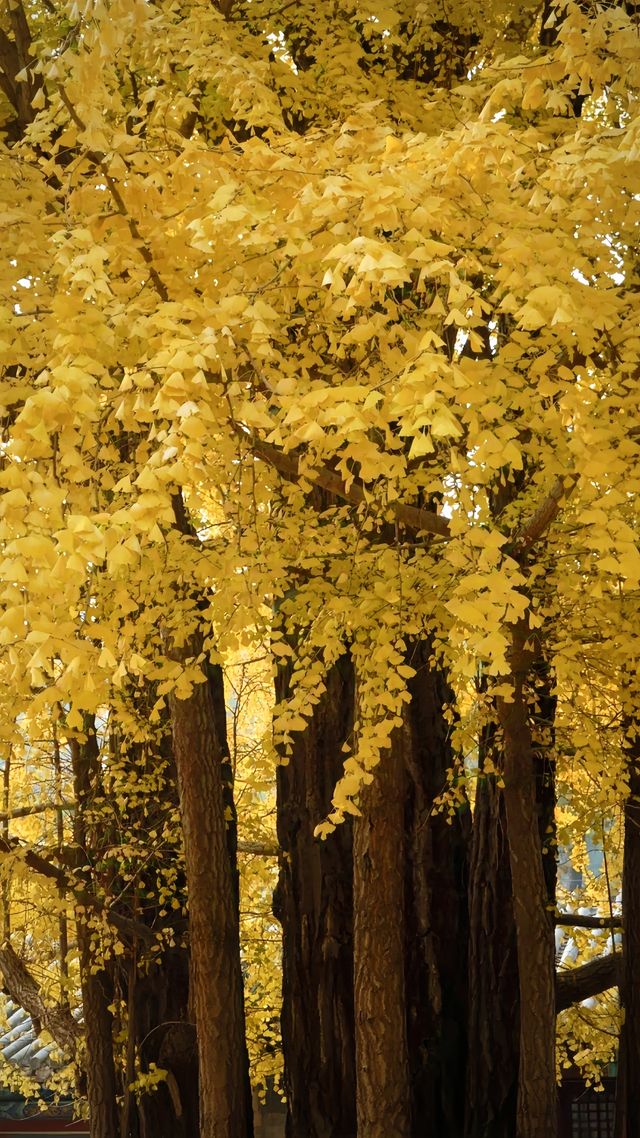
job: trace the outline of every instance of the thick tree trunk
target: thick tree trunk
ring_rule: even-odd
[[[87,924],[85,914],[78,913],[76,923],[83,1010],[86,1053],[85,1057],[91,1138],[119,1138],[120,1131],[117,1104],[117,1087],[113,1048],[113,1018],[109,1008],[113,1000],[113,991],[110,978],[94,951],[91,941],[91,931]],[[71,749],[76,807],[74,818],[74,845],[78,855],[86,860],[94,846],[91,831],[86,819],[86,808],[97,790],[100,778],[99,753],[94,724],[87,717],[84,741],[71,740]]]
[[[617,1100],[617,1138],[633,1138],[640,1133],[640,737],[638,724],[628,725],[627,753],[628,757],[629,792],[625,805],[624,824],[623,898],[622,896],[624,948],[622,995],[625,1015],[621,1046],[621,1077]]]
[[[355,1071],[353,1001],[352,828],[348,820],[323,843],[313,838],[314,827],[328,812],[334,787],[342,771],[342,746],[353,728],[354,678],[350,657],[346,655],[327,673],[325,693],[315,709],[306,733],[297,736],[289,763],[277,771],[278,837],[282,852],[279,883],[274,898],[274,911],[283,928],[283,990],[282,1031],[288,1111],[287,1138],[355,1138]],[[276,696],[279,701],[288,696],[288,672],[282,668],[276,679]]]
[[[479,774],[474,811],[469,896],[471,935],[469,958],[469,1055],[467,1077],[465,1138],[512,1138],[515,1133],[519,1063],[520,1007],[519,981],[511,873],[504,796],[497,779],[505,772],[495,724],[489,723],[482,731],[479,749]],[[526,712],[531,725],[537,825],[541,847],[546,896],[550,906],[555,903],[557,853],[555,839],[555,766],[553,754],[555,706],[550,668],[540,653],[533,664],[531,703]],[[489,774],[485,770],[486,759],[490,762]]]
[[[444,705],[452,702],[452,693],[441,670],[432,661],[431,645],[425,640],[414,644],[407,658],[418,674],[408,683],[412,700],[406,711],[410,728],[406,735],[405,763],[408,775],[405,808],[406,855],[405,873],[406,983],[406,1011],[412,1095],[412,1133],[421,1138],[460,1138],[463,1129],[464,1095],[460,1093],[466,1062],[467,957],[468,953],[467,866],[471,817],[466,798],[460,802],[453,817],[433,808],[435,799],[444,791],[453,761],[449,725],[442,714]]]
[[[197,1045],[195,1027],[189,1020],[189,958],[186,949],[174,948],[166,951],[157,965],[137,977],[132,1017],[142,1068],[147,1071],[152,1063],[168,1072],[167,1080],[151,1093],[142,1097],[138,1106],[140,1138],[193,1138],[199,1133]]]
[[[231,875],[233,896],[238,927],[240,923],[240,873],[238,861],[238,829],[234,782],[235,776],[227,736],[227,718],[223,671],[221,665],[208,662],[207,667],[207,680],[213,706],[215,732],[220,748],[220,768],[226,832],[226,844]],[[249,1060],[246,1036],[243,1031],[243,1056],[245,1109],[251,1134],[253,1133],[253,1102],[249,1068]]]
[[[557,698],[554,692],[554,679],[552,669],[544,655],[541,646],[539,646],[533,663],[530,684],[532,705],[530,711],[538,822],[538,828],[542,849],[543,871],[548,902],[554,908],[556,900],[557,866],[555,763],[555,717]]]
[[[237,854],[237,815],[234,792],[234,778],[227,738],[227,726],[223,671],[221,665],[207,663],[207,680],[213,706],[215,732],[220,750],[220,761],[222,788],[226,827],[226,839],[235,903],[239,916],[239,901],[240,881]]]
[[[222,767],[225,750],[216,730],[216,715],[209,683],[196,684],[186,700],[170,695],[170,712],[182,818],[189,906],[189,926],[191,965],[191,999],[197,1030],[200,1084],[200,1138],[245,1138],[252,1130],[246,1099],[246,1057],[242,977],[240,965],[239,930],[234,885],[227,844]],[[183,663],[202,654],[202,638],[194,633],[181,648],[172,648],[172,657]]]
[[[190,1009],[189,975],[190,961],[186,940],[187,922],[178,909],[173,920],[175,946],[138,962],[134,950],[129,976],[128,1019],[130,1060],[133,1067],[136,1057],[141,1072],[148,1072],[152,1063],[167,1072],[167,1078],[153,1090],[136,1098],[130,1097],[131,1138],[191,1138],[199,1134],[198,1087],[198,1062],[196,1032]],[[177,775],[171,742],[169,715],[167,711],[164,729],[154,748],[133,747],[130,757],[135,768],[146,774],[151,763],[157,779],[159,754],[165,765],[159,803],[150,798],[141,806],[135,803],[128,824],[147,832],[160,827],[163,813],[168,809],[179,809]],[[151,928],[162,924],[163,903],[157,898],[156,879],[164,867],[154,859],[138,877],[139,895],[136,899],[138,916]],[[178,868],[172,887],[175,899],[184,904],[187,899],[184,869]],[[163,857],[181,867],[182,851],[165,849]],[[149,692],[149,701],[155,700],[157,693]],[[123,1121],[123,1138],[129,1137]]]
[[[470,934],[469,957],[468,1059],[466,1089],[465,1138],[513,1138],[515,1133],[519,1056],[519,986],[511,880],[503,793],[497,784],[497,775],[483,773],[485,752],[498,767],[498,757],[491,746],[495,731],[490,725],[484,730],[480,750],[480,770],[475,802],[470,860],[469,889]]]
[[[90,1125],[90,1138],[120,1138],[120,1128],[117,1104],[117,1088],[113,1049],[113,1018],[109,1008],[113,1000],[113,990],[110,978],[104,968],[100,967],[91,948],[91,933],[80,919],[77,924],[77,936],[80,960],[82,1000],[85,1032],[87,1089]]]
[[[341,746],[352,729],[354,692],[353,670],[347,655],[327,674],[327,689],[305,734],[298,737],[290,762],[278,771],[278,828],[284,856],[274,906],[283,925],[284,959],[284,1002],[282,1018],[290,1138],[348,1138],[355,1133],[355,1091],[353,1005],[351,826],[349,819],[324,843],[313,839],[313,828],[329,809],[334,786],[342,770]],[[452,821],[432,809],[435,798],[443,791],[452,760],[443,706],[452,696],[441,672],[431,665],[431,646],[423,641],[412,648],[410,661],[419,673],[409,686],[412,694],[403,760],[408,773],[404,789],[405,847],[405,956],[406,1010],[414,1135],[460,1138],[465,1097],[460,1094],[460,1072],[464,1069],[467,935],[466,892],[466,856],[470,817],[464,806]],[[275,685],[279,701],[288,694],[286,671],[281,671]]]
[[[148,930],[153,945],[153,930],[166,925],[166,903],[158,895],[158,881],[171,867],[173,899],[179,902],[171,920],[176,946],[150,953],[147,937],[134,938],[127,954],[111,960],[108,967],[116,993],[126,994],[126,1061],[120,1075],[124,1090],[120,1122],[121,1138],[191,1138],[198,1134],[198,1071],[196,1034],[189,1007],[189,950],[186,942],[187,920],[180,910],[187,900],[182,853],[177,835],[173,849],[163,844],[161,855],[142,862],[133,884],[125,878],[108,876],[104,883],[124,913],[135,912],[135,927]],[[119,799],[119,827],[122,838],[128,833],[144,835],[164,828],[167,811],[179,810],[177,776],[171,743],[170,720],[167,710],[163,728],[151,743],[134,741],[121,735],[114,717],[109,738],[109,756],[116,769],[121,763],[126,772],[135,772],[138,791],[149,779],[158,792]],[[129,1089],[139,1071],[146,1074],[152,1064],[167,1071],[167,1078],[149,1091],[138,1095]],[[152,689],[135,693],[136,713],[143,723],[147,711],[157,698],[157,692]]]
[[[531,665],[531,654],[525,650],[527,634],[525,621],[514,627],[511,657],[512,677],[512,700],[498,697],[497,708],[503,735],[503,744],[506,820],[513,894],[520,991],[520,1054],[516,1138],[543,1138],[554,1133],[556,1126],[555,1044],[555,968],[553,926],[550,917],[539,833],[532,739],[523,687],[525,677]]]
[[[361,817],[354,820],[354,997],[357,1085],[356,1094],[358,1135],[368,1138],[411,1138],[410,1082],[405,1007],[404,952],[404,857],[405,749],[410,743],[407,739],[407,727],[394,730],[391,747],[382,757],[371,784],[363,789],[360,796]]]

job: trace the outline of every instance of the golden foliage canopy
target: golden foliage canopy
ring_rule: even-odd
[[[63,709],[66,732],[80,731],[83,715],[114,707],[133,734],[142,729],[128,709],[132,690],[153,689],[149,723],[159,723],[166,695],[201,680],[201,659],[184,669],[166,653],[167,643],[200,625],[212,659],[234,659],[268,632],[277,659],[293,658],[295,692],[275,721],[282,748],[304,727],[329,667],[349,641],[359,676],[359,729],[323,833],[352,811],[407,698],[409,638],[428,632],[463,692],[480,666],[499,695],[509,670],[510,628],[521,619],[550,646],[558,685],[560,738],[566,738],[567,840],[619,802],[624,791],[623,716],[633,711],[640,567],[637,521],[640,367],[639,305],[640,65],[637,16],[623,5],[478,3],[314,3],[99,0],[92,4],[31,4],[21,19],[7,6],[0,27],[5,76],[0,101],[4,257],[0,260],[2,452],[0,516],[0,732],[9,746],[19,718]],[[456,726],[462,750],[481,710],[475,706]],[[178,496],[187,501],[193,533],[176,524]]]

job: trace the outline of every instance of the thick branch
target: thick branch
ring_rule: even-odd
[[[0,854],[18,854],[27,866],[35,872],[55,882],[60,890],[71,895],[74,903],[104,914],[107,920],[119,934],[120,939],[127,943],[135,937],[150,945],[156,939],[153,931],[141,922],[122,916],[113,906],[109,906],[106,902],[85,890],[79,889],[67,873],[33,850],[19,844],[16,839],[0,839]]]
[[[573,474],[556,480],[547,497],[527,522],[523,524],[512,540],[516,553],[524,553],[537,543],[559,512],[561,503],[571,494],[579,477]],[[388,505],[397,522],[413,533],[429,533],[450,540],[451,530],[448,520],[434,511],[422,509],[397,501]],[[304,474],[313,485],[357,506],[364,503],[366,498],[363,486],[355,480],[347,487],[340,475],[326,466]],[[250,442],[252,453],[272,466],[287,480],[295,482],[301,478],[297,456],[283,452],[275,446],[254,437]],[[242,438],[248,439],[243,431]]]
[[[0,87],[13,107],[16,115],[16,129],[13,133],[20,137],[34,117],[31,101],[42,82],[41,76],[35,73],[30,65],[31,34],[22,3],[13,3],[8,7],[13,40],[4,29],[0,29]],[[18,75],[26,70],[26,77],[18,80]]]
[[[529,520],[523,525],[515,536],[514,543],[517,552],[525,552],[535,544],[549,527],[559,512],[561,502],[569,497],[578,482],[578,475],[572,474],[557,479],[547,497]]]
[[[619,951],[595,959],[577,968],[564,970],[556,973],[556,1011],[559,1012],[568,1008],[572,1005],[594,996],[615,986],[619,985],[622,972],[623,955]]]
[[[554,916],[554,922],[557,926],[586,928],[595,929],[621,929],[623,926],[622,916],[604,917],[567,913],[559,913]]]
[[[0,812],[0,823],[22,818],[50,811],[71,810],[75,810],[75,803],[63,801],[64,802],[56,803],[49,802],[28,806],[17,807],[11,810]]]
[[[6,942],[0,948],[0,967],[4,980],[4,986],[11,999],[44,1027],[63,1051],[72,1057],[75,1056],[77,1045],[82,1037],[82,1029],[71,1014],[66,1004],[48,1005],[42,998],[40,985],[31,974],[26,966],[16,953],[10,943]]]
[[[451,536],[448,520],[433,511],[422,509],[399,502],[393,502],[389,506],[398,522],[414,533],[422,532],[435,534],[447,539]],[[326,467],[304,474],[312,484],[354,505],[360,505],[366,501],[364,489],[356,480],[347,488],[340,475]],[[255,456],[261,458],[276,469],[288,481],[298,481],[301,477],[297,457],[281,452],[277,447],[255,438],[251,440],[251,449]]]
[[[275,843],[238,840],[237,847],[238,853],[269,857],[277,857],[279,853],[279,846]]]

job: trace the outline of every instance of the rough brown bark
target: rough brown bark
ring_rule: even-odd
[[[220,665],[207,663],[207,680],[213,707],[215,731],[220,750],[220,768],[226,828],[226,842],[232,879],[234,901],[237,909],[239,909],[239,899],[240,881],[237,857],[238,849],[237,814],[234,793],[234,774],[227,740],[226,713],[223,672]]]
[[[239,934],[239,886],[237,820],[234,793],[234,777],[227,740],[223,669],[205,656],[202,633],[197,630],[182,646],[172,645],[170,654],[181,663],[193,657],[204,658],[205,683],[195,686],[189,699],[182,701],[171,695],[172,747],[180,804],[189,903],[190,999],[197,1028],[201,1138],[232,1133],[237,1138],[253,1135],[252,1101],[246,1039]],[[188,542],[198,539],[181,491],[172,496],[175,527]],[[219,1073],[214,1070],[216,1048],[225,1056]],[[197,610],[206,611],[207,597],[195,594]],[[214,1023],[207,1023],[208,1003],[213,998],[215,1013]],[[215,893],[216,905],[207,913],[207,891]],[[224,844],[226,859],[221,861],[220,841]],[[204,1048],[208,1055],[208,1067],[204,1067]],[[165,286],[157,280],[160,296]],[[205,1113],[205,1099],[210,1103]]]
[[[189,1019],[189,955],[183,947],[166,950],[159,962],[137,977],[133,1003],[130,1014],[143,1070],[148,1070],[151,1062],[168,1071],[168,1078],[151,1093],[142,1097],[138,1106],[140,1138],[194,1138],[199,1133],[197,1045],[195,1027]]]
[[[578,967],[559,971],[556,975],[556,1011],[558,1012],[608,989],[623,984],[623,954],[618,952],[608,954],[590,961]]]
[[[245,1090],[247,1077],[242,978],[240,964],[239,931],[233,879],[227,845],[222,769],[224,748],[217,734],[215,710],[209,683],[196,684],[186,700],[170,695],[170,710],[182,819],[189,904],[189,925],[191,964],[191,999],[197,1030],[200,1080],[200,1138],[244,1138],[252,1131]],[[194,633],[183,646],[172,648],[172,657],[183,663],[202,654],[202,638]]]
[[[282,1021],[289,1112],[288,1135],[345,1138],[355,1134],[355,1094],[353,1004],[351,824],[348,819],[324,843],[313,840],[314,825],[329,811],[332,792],[342,769],[341,746],[352,730],[354,691],[353,671],[347,654],[327,675],[326,692],[315,710],[308,730],[297,738],[290,762],[278,771],[278,826],[283,858],[274,907],[283,925],[284,959],[284,1001]],[[459,1138],[464,1099],[460,1092],[460,1071],[464,1068],[467,930],[466,905],[466,850],[470,818],[468,809],[458,812],[453,821],[433,809],[434,799],[443,791],[452,762],[448,726],[441,711],[452,695],[440,670],[432,666],[430,645],[425,641],[412,646],[409,659],[418,672],[410,687],[412,701],[407,710],[410,729],[405,735],[405,931],[406,1010],[414,1134],[439,1138],[449,1133]],[[280,701],[288,695],[287,671],[282,668],[275,684]]]
[[[84,1020],[85,1059],[91,1138],[119,1138],[116,1076],[113,1051],[112,1015],[109,1009],[113,996],[111,981],[94,950],[91,931],[87,924],[86,914],[77,907],[76,926],[80,965],[81,988]],[[87,824],[86,811],[100,779],[99,752],[93,722],[87,717],[85,724],[85,738],[81,741],[74,738],[71,742],[71,749],[76,805],[74,820],[74,847],[86,862],[93,845],[91,827]],[[79,866],[77,872],[87,874],[89,870]]]
[[[625,1016],[621,1044],[621,1077],[617,1100],[617,1138],[633,1138],[640,1133],[640,724],[627,722],[627,744],[629,791],[624,810],[624,850],[622,899],[624,948],[621,993]]]
[[[394,730],[391,747],[382,757],[371,784],[363,789],[360,796],[361,817],[355,818],[353,839],[354,871],[354,1006],[355,1016],[357,1133],[368,1138],[411,1138],[410,1082],[405,1009],[404,958],[404,808],[406,784],[404,755],[407,727]]]
[[[513,1138],[515,1131],[519,1063],[520,999],[512,885],[504,795],[497,781],[503,773],[503,757],[495,724],[489,722],[482,731],[479,749],[479,772],[473,820],[469,890],[470,919],[468,1053],[465,1138]],[[541,655],[537,656],[531,678],[527,716],[531,724],[537,824],[541,847],[546,895],[550,905],[555,899],[556,865],[555,824],[555,776],[553,749],[555,707],[550,670]],[[485,771],[485,761],[490,760],[489,772]]]
[[[77,922],[77,936],[80,961],[85,1043],[85,1062],[90,1125],[90,1138],[119,1138],[120,1130],[117,1106],[117,1089],[113,1050],[113,1018],[109,1008],[113,998],[113,989],[108,974],[99,965],[91,946],[91,934],[82,921]]]
[[[470,943],[469,950],[468,1059],[466,1090],[465,1138],[512,1138],[515,1132],[519,1053],[519,984],[504,800],[496,775],[483,773],[485,753],[489,754],[498,770],[501,763],[493,745],[496,730],[490,725],[484,730],[480,750],[480,772],[474,809],[469,876]]]
[[[328,812],[334,788],[342,769],[342,746],[353,728],[354,678],[351,660],[346,654],[328,672],[325,691],[304,734],[297,735],[291,760],[277,771],[278,836],[282,852],[279,880],[273,909],[283,928],[283,986],[282,1031],[288,1111],[287,1138],[355,1138],[355,1055],[353,1011],[352,834],[351,821],[344,822],[324,843],[313,838],[314,825]],[[282,668],[276,679],[276,696],[279,701],[288,696],[288,671]]]
[[[29,27],[22,4],[18,2],[7,5],[12,36],[0,27],[0,87],[12,107],[16,119],[4,128],[11,142],[21,138],[34,117],[32,106],[32,100],[42,82],[41,76],[37,75],[31,63],[31,37]],[[18,79],[18,74],[23,74],[24,78]]]
[[[128,1066],[131,1071],[137,1064],[144,1074],[152,1064],[167,1071],[167,1078],[153,1090],[138,1097],[129,1095],[127,1111],[127,1086],[133,1079],[133,1073],[125,1075],[125,1105],[123,1109],[123,1138],[190,1138],[198,1134],[198,1069],[196,1034],[189,1007],[189,953],[186,941],[187,922],[178,909],[174,914],[173,926],[175,945],[149,957],[142,945],[134,945],[129,957],[128,987]],[[167,714],[165,728],[153,747],[133,745],[126,749],[126,759],[143,779],[151,772],[158,778],[159,757],[163,760],[162,785],[157,801],[150,795],[142,805],[137,800],[125,817],[120,811],[120,821],[140,832],[159,829],[165,811],[178,810],[178,788]],[[157,898],[157,875],[163,871],[162,859],[173,860],[179,869],[173,881],[174,899],[186,903],[186,886],[180,851],[165,849],[159,864],[155,859],[140,869],[135,897],[125,895],[141,919],[152,928],[164,923],[160,913],[164,904]],[[149,702],[156,698],[155,693],[149,693]]]
[[[207,680],[213,706],[215,734],[220,748],[220,770],[226,832],[226,844],[232,883],[233,898],[238,926],[240,921],[240,874],[238,860],[238,830],[234,786],[235,775],[227,738],[227,718],[223,671],[221,665],[208,662],[207,667]],[[245,1109],[249,1127],[253,1134],[253,1101],[249,1070],[249,1061],[246,1040],[243,1034],[243,1057]]]
[[[42,998],[40,985],[8,942],[0,946],[0,968],[4,981],[4,986],[13,1001],[19,1005],[46,1029],[61,1049],[71,1058],[75,1057],[77,1047],[82,1037],[82,1029],[71,1014],[67,1003],[51,1005]]]
[[[408,777],[405,804],[406,860],[405,864],[406,1010],[412,1097],[413,1133],[423,1138],[444,1138],[463,1134],[464,1095],[459,1092],[466,1064],[466,1032],[468,929],[467,892],[468,852],[471,818],[466,798],[459,803],[452,818],[433,805],[445,788],[453,763],[449,725],[443,715],[444,705],[452,702],[452,692],[441,669],[433,662],[430,642],[423,640],[412,645],[407,660],[417,671],[408,686],[412,699],[406,710],[410,730],[406,733],[405,762]]]
[[[556,806],[555,717],[557,698],[554,692],[554,677],[548,661],[544,656],[542,646],[538,643],[528,683],[529,707],[529,719],[531,727],[539,837],[542,848],[543,872],[548,903],[555,908],[557,879],[557,846],[555,810]]]
[[[514,625],[511,654],[512,700],[498,696],[497,709],[503,734],[504,794],[513,896],[520,992],[520,1049],[516,1138],[543,1138],[554,1133],[556,1122],[555,1047],[555,969],[553,927],[549,909],[538,823],[532,737],[529,725],[523,683],[531,664],[531,654],[526,650],[527,628],[524,621]]]

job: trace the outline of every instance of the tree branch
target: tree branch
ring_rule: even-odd
[[[587,915],[567,913],[559,913],[554,916],[554,923],[558,926],[574,927],[596,929],[621,929],[623,926],[622,916],[600,917]]]
[[[524,523],[512,538],[515,553],[524,553],[537,543],[559,512],[561,503],[569,497],[578,481],[578,474],[571,474],[556,480],[547,497],[531,517]],[[429,533],[449,540],[452,536],[448,520],[434,511],[422,509],[398,501],[388,504],[396,521],[414,534]],[[275,446],[257,438],[251,438],[238,428],[238,433],[249,445],[254,456],[266,462],[279,472],[287,481],[297,482],[301,477],[298,459],[295,455],[284,453]],[[354,480],[348,488],[339,474],[325,466],[304,475],[315,487],[323,489],[349,503],[359,505],[366,501],[364,489],[360,483]]]
[[[42,998],[40,986],[8,941],[0,946],[0,967],[4,980],[5,989],[12,1000],[26,1011],[34,1021],[38,1021],[50,1034],[59,1047],[72,1057],[75,1057],[77,1046],[82,1036],[82,1029],[73,1017],[66,1004],[48,1005]]]
[[[169,298],[168,290],[154,264],[154,258],[141,232],[137,221],[129,212],[115,180],[109,172],[107,156],[91,149],[86,149],[86,157],[99,168],[119,214],[125,219],[134,242],[148,270],[150,279],[161,302],[166,302]],[[76,127],[82,132],[86,132],[86,127],[68,97],[64,87],[60,87],[60,97]]]
[[[33,121],[34,113],[31,104],[34,95],[43,82],[41,76],[35,73],[30,65],[31,34],[22,3],[17,2],[7,6],[13,35],[13,40],[0,28],[0,86],[15,110],[18,137],[22,135],[29,124]],[[18,79],[18,75],[26,70],[26,79]]]
[[[64,801],[59,803],[47,802],[29,806],[18,807],[4,812],[0,812],[0,824],[11,820],[18,819],[50,811],[69,810],[75,810],[75,803]]]
[[[576,968],[563,970],[556,973],[556,1013],[565,1010],[573,1005],[618,985],[621,981],[623,954],[618,951],[596,959]]]
[[[239,840],[237,844],[238,853],[269,857],[277,857],[280,851],[277,843],[272,843],[252,841],[245,841]]]
[[[451,534],[447,519],[433,511],[422,509],[399,502],[392,502],[389,506],[398,522],[414,533],[422,532],[434,534],[449,539]],[[301,477],[298,460],[295,456],[280,451],[277,447],[256,438],[251,439],[242,431],[240,436],[250,444],[252,453],[272,466],[288,481],[297,482]],[[335,495],[345,501],[355,505],[360,505],[366,501],[364,489],[356,480],[347,488],[340,475],[326,467],[303,475],[315,486]]]
[[[0,854],[17,854],[31,870],[57,883],[59,889],[71,895],[74,904],[88,908],[105,915],[107,920],[119,934],[119,939],[128,944],[133,939],[137,938],[148,944],[154,943],[156,939],[154,931],[141,922],[124,916],[106,902],[85,890],[79,889],[72,879],[67,873],[33,850],[20,844],[16,839],[0,839]]]
[[[564,477],[559,477],[553,485],[549,494],[535,513],[520,529],[516,534],[513,540],[516,551],[522,553],[531,548],[542,536],[559,512],[561,502],[569,497],[578,482],[578,474],[571,474]]]

